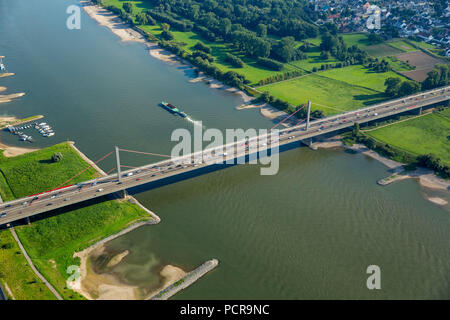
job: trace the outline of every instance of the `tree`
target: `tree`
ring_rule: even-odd
[[[148,15],[147,15],[143,13],[139,13],[136,17],[136,22],[141,25],[147,25],[149,23],[148,19]]]
[[[63,157],[61,153],[59,152],[55,153],[54,153],[51,158],[52,162],[59,162],[61,161]]]
[[[403,81],[400,85],[399,89],[398,90],[398,96],[404,96],[413,94],[419,91],[420,91],[420,86],[418,82],[412,81],[406,80],[408,81]]]
[[[199,41],[199,43],[198,41],[194,47],[194,49],[202,51],[208,54],[211,54],[211,48],[207,46],[203,43]]]
[[[162,23],[161,26],[162,30],[165,31],[169,31],[170,29],[170,25],[167,23]]]
[[[389,97],[394,97],[398,96],[399,87],[401,82],[401,80],[400,78],[396,78],[390,77],[386,79],[384,84],[386,87],[385,91],[386,95],[391,96]]]
[[[170,41],[174,39],[174,38],[173,34],[169,31],[168,30],[164,30],[161,34],[161,37],[165,40]]]
[[[133,4],[128,2],[124,2],[122,6],[125,11],[126,12],[130,14],[132,14],[133,10]]]
[[[327,51],[322,51],[320,55],[320,59],[323,60],[328,60],[329,58],[329,52]]]
[[[257,33],[259,37],[261,37],[265,38],[267,35],[267,26],[264,24],[258,24],[257,29]]]

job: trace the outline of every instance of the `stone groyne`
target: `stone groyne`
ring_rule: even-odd
[[[218,266],[219,262],[217,259],[213,259],[207,261],[198,267],[194,270],[190,272],[184,277],[178,281],[169,286],[155,295],[148,298],[147,300],[166,300],[174,295],[180,291],[188,287],[196,281],[207,273],[211,271]]]

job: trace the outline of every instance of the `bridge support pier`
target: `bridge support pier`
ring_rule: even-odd
[[[317,150],[317,146],[314,146],[313,143],[313,138],[308,138],[304,140],[301,140],[302,143],[308,147],[313,150]]]
[[[126,190],[122,190],[118,191],[115,193],[119,199],[125,199],[127,197],[127,193]]]
[[[422,115],[422,111],[423,111],[421,106],[418,110],[418,115]]]
[[[26,217],[26,221],[29,226],[31,224],[30,217]]]

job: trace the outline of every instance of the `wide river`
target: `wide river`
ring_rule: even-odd
[[[145,288],[155,286],[156,274],[163,265],[171,264],[189,271],[212,257],[220,260],[219,267],[189,288],[176,295],[176,299],[314,299],[425,298],[450,299],[450,211],[425,200],[426,195],[448,196],[448,192],[439,193],[423,189],[416,181],[408,180],[385,187],[378,186],[375,181],[390,174],[383,165],[362,155],[349,154],[341,150],[312,151],[304,147],[281,153],[280,170],[276,176],[261,176],[257,165],[236,166],[138,194],[137,199],[163,219],[159,225],[140,228],[107,244],[108,252],[118,252],[128,249],[131,253],[113,270],[124,282]],[[239,96],[222,90],[210,89],[205,83],[191,83],[192,71],[184,67],[169,65],[150,56],[141,43],[124,43],[106,28],[100,26],[82,11],[81,30],[68,30],[66,8],[78,2],[70,0],[0,0],[0,55],[5,55],[8,71],[17,75],[0,80],[0,85],[8,87],[8,92],[26,92],[25,96],[12,102],[0,105],[0,115],[28,116],[41,113],[57,134],[50,138],[40,137],[34,129],[28,129],[37,140],[33,145],[25,144],[6,132],[0,132],[0,141],[12,145],[41,147],[70,139],[91,159],[98,159],[118,145],[122,148],[167,154],[173,146],[169,136],[175,128],[192,129],[192,122],[171,115],[156,105],[161,101],[167,100],[182,107],[193,119],[202,120],[205,128],[269,128],[273,123],[262,117],[257,110],[236,111],[234,107],[243,102]],[[381,270],[381,290],[368,290],[366,285],[368,265],[378,265]],[[122,161],[132,166],[159,160],[155,157],[124,155]],[[100,166],[107,171],[114,166],[114,159],[107,159]]]

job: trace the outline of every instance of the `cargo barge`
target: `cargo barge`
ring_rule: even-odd
[[[162,103],[161,101],[161,106],[170,112],[175,114],[179,115],[184,118],[185,117],[187,117],[187,114],[185,113],[177,107],[169,103],[163,101]]]

